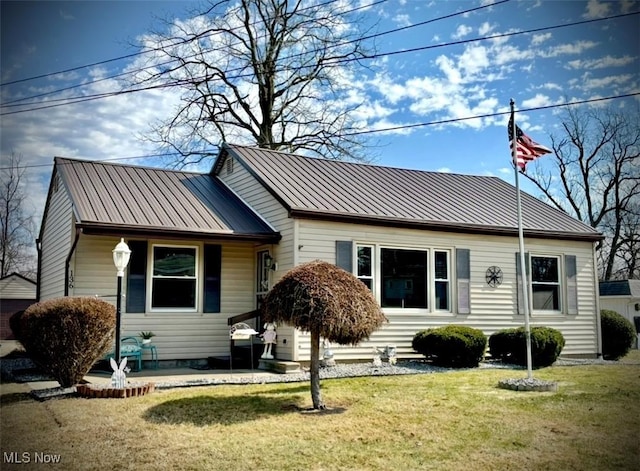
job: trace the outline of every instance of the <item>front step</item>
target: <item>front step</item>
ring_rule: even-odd
[[[272,371],[285,374],[290,373],[301,373],[302,371],[299,363],[291,361],[287,361],[274,359],[260,359],[258,368],[262,370]]]

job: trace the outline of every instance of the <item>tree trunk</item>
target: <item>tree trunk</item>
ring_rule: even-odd
[[[311,336],[311,350],[310,369],[311,391],[312,400],[314,409],[321,410],[326,408],[321,396],[319,371],[320,361],[319,355],[320,333],[318,329],[312,327],[310,334]]]

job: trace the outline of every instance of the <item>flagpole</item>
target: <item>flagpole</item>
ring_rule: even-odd
[[[527,377],[532,380],[532,364],[531,341],[529,310],[529,306],[528,285],[524,244],[521,203],[519,180],[519,167],[517,163],[517,137],[514,113],[514,100],[510,99],[511,115],[511,121],[513,141],[512,148],[512,157],[515,173],[516,198],[517,204],[517,212],[520,260],[520,270],[521,274],[524,310],[527,365]]]

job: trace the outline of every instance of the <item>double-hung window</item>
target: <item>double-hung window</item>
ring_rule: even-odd
[[[436,250],[434,253],[434,276],[435,298],[435,310],[447,311],[451,310],[450,301],[451,296],[450,291],[450,268],[449,251],[442,251]]]
[[[561,311],[561,306],[560,261],[559,257],[553,256],[535,256],[531,255],[531,275],[532,305],[534,310],[541,311]]]
[[[195,310],[197,306],[198,266],[198,247],[154,245],[152,258],[151,309],[176,309]]]
[[[374,278],[374,246],[357,246],[357,270],[356,274],[358,279],[364,283],[372,292],[374,288],[373,282]]]

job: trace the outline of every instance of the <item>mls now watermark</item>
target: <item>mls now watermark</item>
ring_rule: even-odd
[[[3,452],[3,463],[12,464],[19,464],[40,463],[55,464],[61,462],[61,455],[57,454],[52,454],[40,452]]]

